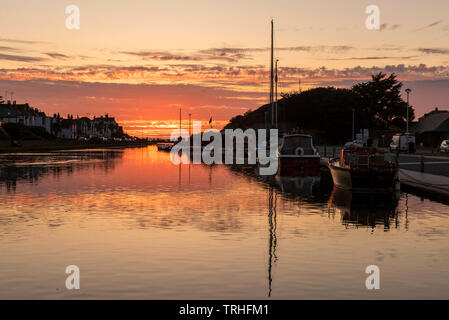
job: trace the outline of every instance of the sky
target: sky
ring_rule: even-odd
[[[275,55],[279,62],[279,92],[325,86],[350,87],[357,82],[369,80],[371,75],[379,72],[396,73],[405,86],[412,89],[411,102],[419,116],[435,108],[449,109],[449,1],[445,0],[315,0],[241,1],[107,0],[71,0],[2,0],[0,16],[0,96],[14,92],[13,99],[20,103],[26,102],[50,114],[56,113],[89,116],[105,114],[113,115],[129,132],[155,136],[176,125],[181,107],[184,122],[191,113],[192,119],[206,121],[212,116],[214,127],[221,127],[232,117],[269,102],[270,20],[275,20]],[[80,30],[69,30],[66,26],[66,8],[70,4],[80,8]],[[365,11],[368,5],[377,5],[380,10],[380,30],[367,30],[365,23],[369,15]]]

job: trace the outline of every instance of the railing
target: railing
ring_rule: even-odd
[[[383,167],[392,165],[396,162],[385,159],[385,155],[367,154],[356,154],[355,160],[349,156],[345,157],[345,163],[341,164],[343,167],[347,167],[352,169],[355,168],[364,168],[368,169],[378,167]]]
[[[329,146],[326,145],[322,146],[315,146],[315,147],[318,151],[320,155],[320,156],[334,158],[339,156],[341,151],[343,148],[343,146]]]

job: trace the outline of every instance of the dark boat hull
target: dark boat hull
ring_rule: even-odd
[[[355,191],[378,192],[389,192],[393,190],[397,179],[397,174],[396,170],[352,169],[335,166],[329,163],[329,167],[335,186],[347,190]]]
[[[281,176],[320,176],[320,156],[279,156],[279,166],[278,171]]]

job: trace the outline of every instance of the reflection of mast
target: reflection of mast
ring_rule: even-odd
[[[179,141],[183,140],[182,139],[182,112],[180,107],[179,112]],[[182,182],[181,177],[181,168],[182,158],[182,154],[180,155],[179,172],[179,185],[180,187]]]
[[[191,178],[191,161],[192,163],[190,156],[193,151],[192,142],[191,144],[191,139],[193,138],[192,134],[191,125],[191,113],[188,114],[189,118],[188,128],[189,130],[189,150],[190,150],[189,154],[188,173],[189,173],[188,178],[188,182],[190,186]]]
[[[408,230],[409,221],[408,220],[408,195],[406,192],[406,200],[405,205],[406,209],[405,207],[406,211],[405,209],[406,214],[405,217],[406,220],[405,225],[405,229]]]
[[[212,165],[209,165],[209,178],[208,176],[209,180],[209,183],[211,186],[212,182]]]
[[[272,287],[272,270],[273,264],[277,261],[276,250],[277,243],[276,232],[277,225],[276,222],[276,205],[277,195],[274,191],[274,189],[271,185],[269,188],[268,206],[269,228],[269,250],[268,273],[268,297],[271,297]]]
[[[189,169],[188,172],[188,182],[190,185],[191,179],[191,161],[189,161],[188,168]]]

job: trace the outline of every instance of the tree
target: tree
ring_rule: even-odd
[[[366,123],[368,127],[371,131],[377,128],[389,128],[391,124],[404,123],[406,118],[407,104],[402,98],[400,93],[403,84],[397,80],[397,76],[393,73],[388,77],[383,72],[372,76],[372,81],[357,84],[353,86],[352,90],[359,95],[361,103],[358,114],[362,116],[362,121]],[[411,106],[409,109],[409,116],[410,120],[414,120],[414,111]]]
[[[282,98],[278,104],[278,111],[279,129],[284,132],[289,132],[298,127],[305,132],[313,135],[318,143],[342,144],[352,139],[352,124],[353,110],[355,110],[355,130],[369,128],[374,136],[374,129],[388,129],[391,125],[395,131],[405,127],[407,105],[400,95],[402,84],[396,79],[396,75],[392,74],[388,77],[382,73],[372,76],[371,81],[358,84],[349,89],[330,87],[319,87],[304,91],[294,91],[286,93],[281,93]],[[253,111],[249,111],[242,115],[235,116],[225,128],[259,128],[269,123],[271,109],[271,105],[266,104]],[[413,107],[409,107],[409,119],[414,120]]]

